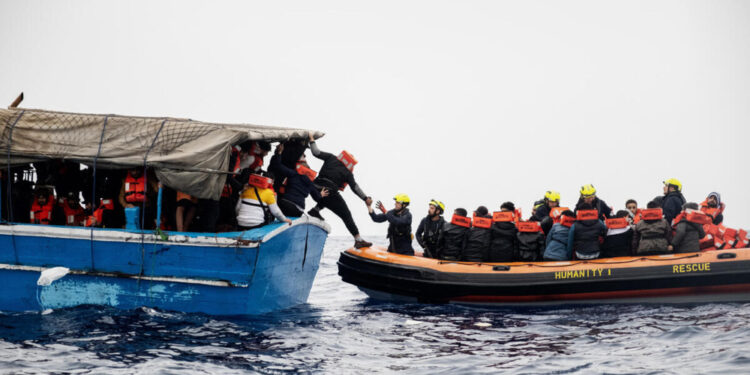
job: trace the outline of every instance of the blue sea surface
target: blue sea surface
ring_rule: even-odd
[[[320,269],[307,304],[283,311],[256,317],[222,317],[161,311],[145,308],[129,311],[93,306],[87,306],[42,313],[0,313],[0,374],[195,374],[394,373],[443,374],[472,373],[566,374],[625,374],[750,373],[750,304],[708,304],[688,306],[648,305],[506,309],[442,305],[397,304],[373,302],[355,287],[342,282],[337,274],[336,262],[341,251],[352,245],[350,238],[334,238],[328,240]]]

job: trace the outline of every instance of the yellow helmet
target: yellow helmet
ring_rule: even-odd
[[[548,200],[549,201],[554,201],[559,202],[560,200],[560,193],[556,191],[553,191],[549,190],[551,191],[546,191],[544,198]]]
[[[682,185],[680,181],[674,178],[670,178],[662,182],[665,183],[663,184],[670,186],[675,186],[677,189],[677,191],[681,191],[682,187]]]
[[[404,204],[409,204],[410,202],[410,198],[405,194],[397,194],[393,199],[397,202]]]
[[[596,195],[596,191],[595,187],[591,184],[588,184],[581,187],[580,192],[581,196],[585,197],[592,196]]]
[[[437,200],[433,199],[429,202],[429,205],[432,205],[441,210],[441,212],[444,212],[445,210],[445,205],[441,202]]]

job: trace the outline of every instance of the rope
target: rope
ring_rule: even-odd
[[[110,116],[108,114],[105,118],[100,136],[100,140],[97,153],[93,161],[93,166],[92,196],[92,208],[96,206],[96,181],[97,161],[101,153],[104,135],[106,130],[107,123]],[[92,225],[90,231],[90,247],[91,267],[92,271],[95,270],[94,253],[94,241],[93,237],[94,231],[94,225]]]
[[[7,184],[7,188],[8,218],[8,222],[11,223],[13,222],[12,195],[12,185],[13,175],[10,167],[12,139],[12,135],[14,128],[25,112],[23,109],[17,118],[10,127],[8,139],[7,165],[8,179]],[[19,259],[15,239],[14,229],[11,224],[11,234],[12,244],[14,252],[14,258],[15,264],[19,264]]]

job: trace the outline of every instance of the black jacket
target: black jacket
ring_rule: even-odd
[[[459,260],[466,241],[467,235],[470,228],[463,227],[446,222],[439,236],[438,257],[444,260]]]
[[[515,224],[511,222],[496,222],[492,224],[491,233],[491,242],[488,254],[488,262],[507,262],[515,260],[517,248],[517,230]]]
[[[662,206],[664,217],[669,225],[672,225],[673,219],[680,214],[682,210],[682,206],[686,201],[684,197],[680,192],[675,191],[667,194],[664,198],[662,202]]]
[[[335,193],[346,184],[364,201],[367,197],[357,184],[352,173],[335,155],[318,150],[317,146],[311,142],[311,148],[313,155],[324,162],[314,182],[315,186],[325,187],[329,189],[331,193]]]
[[[390,243],[388,251],[406,255],[414,255],[414,251],[412,245],[412,234],[411,230],[412,216],[408,209],[404,208],[399,213],[395,210],[391,210],[384,214],[378,214],[374,212],[369,213],[374,222],[383,222],[388,221],[389,225],[387,235],[390,241]]]
[[[487,228],[471,227],[467,236],[467,241],[462,253],[461,259],[464,261],[475,262],[480,262],[485,261],[488,257],[488,253],[491,240],[491,228]],[[487,218],[492,218],[488,216],[484,216]]]
[[[599,212],[599,216],[600,220],[604,220],[611,217],[612,209],[602,200],[597,197],[592,202],[593,209],[595,209]],[[580,210],[582,205],[586,202],[580,197],[576,205],[575,210],[576,215],[579,209]]]
[[[690,222],[683,218],[676,226],[676,228],[672,243],[675,253],[683,253],[696,252],[700,251],[700,239],[705,238],[705,232],[703,226],[696,223]]]
[[[534,261],[541,260],[546,244],[545,237],[542,232],[518,232],[517,236],[518,252],[518,261]]]
[[[275,154],[271,159],[268,170],[272,170],[276,179],[282,180],[286,179],[286,183],[283,194],[279,193],[279,199],[284,199],[294,204],[303,209],[305,208],[305,199],[310,194],[316,202],[322,198],[320,193],[307,176],[301,175],[294,169],[291,169],[281,163],[281,157]]]
[[[600,252],[600,247],[599,238],[605,236],[606,236],[607,228],[600,220],[586,220],[584,221],[577,221],[573,226],[571,230],[574,230],[573,245],[573,251],[577,253],[588,255],[592,255]]]
[[[543,204],[536,209],[534,214],[530,219],[530,221],[542,221],[544,218],[549,217],[551,211],[550,207],[546,204]]]
[[[418,243],[425,250],[424,255],[426,257],[437,258],[439,237],[445,224],[445,220],[440,216],[438,220],[434,221],[428,216],[421,220],[415,235]]]
[[[631,249],[633,238],[633,229],[628,227],[626,232],[606,236],[601,247],[602,252],[600,257],[620,257],[633,255]]]

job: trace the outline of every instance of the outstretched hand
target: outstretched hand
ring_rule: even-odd
[[[384,206],[381,201],[378,201],[375,207],[384,213],[388,212]]]
[[[284,220],[284,222],[291,226],[292,224],[292,220],[287,218],[287,219]]]
[[[320,194],[322,197],[326,197],[330,195],[330,191],[326,188],[322,188]]]
[[[366,197],[365,202],[366,206],[369,207],[372,205],[373,201],[371,197]]]

